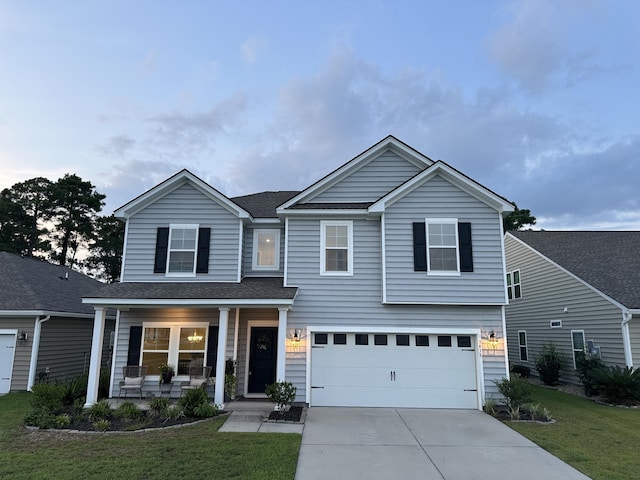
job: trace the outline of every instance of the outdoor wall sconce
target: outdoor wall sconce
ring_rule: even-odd
[[[498,340],[496,335],[495,330],[492,329],[489,336],[489,344],[491,348],[496,349],[498,345]]]
[[[300,341],[300,337],[298,333],[297,329],[296,329],[293,334],[291,342],[292,350],[295,352],[297,352],[299,348]]]
[[[19,344],[23,344],[27,341],[28,337],[28,335],[26,331],[23,330],[19,332],[17,338]]]

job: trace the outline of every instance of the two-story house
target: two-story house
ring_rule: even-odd
[[[314,406],[365,406],[481,408],[485,397],[497,393],[493,382],[509,374],[506,356],[504,308],[507,304],[502,219],[514,209],[510,202],[441,161],[433,161],[390,135],[301,192],[265,192],[230,199],[185,169],[121,207],[114,213],[127,221],[121,282],[107,287],[84,301],[95,308],[94,341],[99,344],[106,307],[118,310],[111,393],[116,396],[123,365],[148,365],[145,391],[157,390],[159,363],[167,362],[177,366],[178,381],[193,363],[212,365],[215,378],[223,379],[226,359],[237,361],[238,393],[246,397],[264,396],[265,386],[275,381],[291,381],[297,388],[297,401]],[[93,350],[87,405],[96,401],[99,349]],[[224,381],[215,381],[214,401],[222,405]]]

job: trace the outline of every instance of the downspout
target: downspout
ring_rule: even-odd
[[[39,347],[41,332],[42,324],[50,319],[52,315],[48,315],[42,319],[39,315],[36,318],[33,337],[30,363],[27,390],[30,391],[35,383],[35,379],[38,356]]]
[[[629,323],[632,317],[632,313],[628,310],[623,312],[623,319],[621,324],[625,361],[627,367],[633,367],[633,361],[630,338]]]

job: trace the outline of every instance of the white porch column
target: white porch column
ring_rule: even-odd
[[[226,348],[228,325],[229,308],[223,307],[225,308],[219,308],[219,319],[218,342],[217,350],[216,373],[216,378],[214,396],[214,403],[218,405],[224,405],[225,366],[226,357]]]
[[[97,402],[98,393],[102,351],[106,314],[105,308],[101,307],[95,307],[95,312],[89,371],[86,400],[84,407],[88,408]]]
[[[276,382],[285,382],[286,351],[287,323],[287,317],[288,307],[282,307],[278,309],[279,311],[278,338],[276,372]]]

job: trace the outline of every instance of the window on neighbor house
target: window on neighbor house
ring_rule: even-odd
[[[321,221],[321,274],[326,275],[353,275],[353,231],[353,222],[349,221]]]
[[[275,229],[261,229],[259,230],[254,230],[253,245],[253,255],[252,268],[255,270],[278,270],[279,266],[280,238],[280,231]]]
[[[169,235],[169,243],[167,265],[167,275],[183,276],[196,274],[195,273],[198,231],[198,225],[171,225]]]
[[[518,330],[519,350],[520,361],[528,361],[528,352],[527,339],[527,335],[525,330]]]
[[[583,330],[572,330],[571,332],[572,342],[572,346],[573,362],[574,370],[576,367],[576,358],[580,355],[584,355],[585,351],[585,336]]]
[[[520,274],[520,270],[515,270],[512,272],[507,272],[507,286],[508,296],[509,300],[520,298],[522,297],[521,284]]]
[[[143,328],[142,353],[142,364],[148,366],[148,375],[154,375],[159,374],[159,368],[162,363],[168,363],[176,367],[176,375],[187,375],[191,366],[203,366],[206,358],[206,348],[208,328],[207,324],[171,325],[161,325],[145,324]]]
[[[427,256],[428,272],[442,274],[459,272],[458,235],[457,220],[453,219],[426,219]]]

